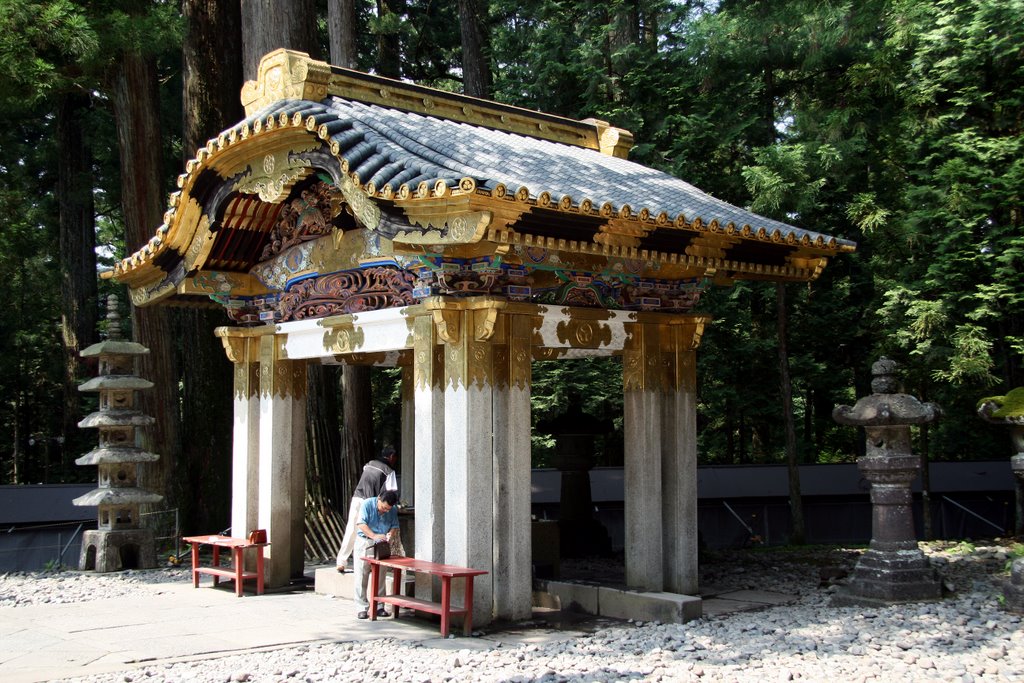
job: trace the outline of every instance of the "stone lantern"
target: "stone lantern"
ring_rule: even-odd
[[[1004,396],[984,398],[978,403],[978,414],[988,422],[1010,426],[1012,445],[1016,452],[1011,458],[1011,466],[1017,480],[1015,532],[1018,536],[1024,534],[1024,387],[1017,387]],[[1024,558],[1014,560],[1011,570],[1011,579],[1004,589],[1007,609],[1024,613]]]
[[[607,426],[582,411],[578,397],[572,396],[567,412],[552,420],[542,421],[540,426],[554,434],[556,465],[561,474],[559,521],[560,548],[562,557],[582,557],[590,555],[606,556],[611,554],[611,542],[607,530],[595,517],[590,478],[590,471],[594,466],[595,436],[606,431]]]
[[[76,460],[76,465],[98,465],[99,482],[97,488],[73,500],[73,504],[80,506],[98,506],[98,529],[84,532],[79,569],[107,572],[130,568],[145,569],[157,566],[153,530],[140,528],[139,505],[160,502],[163,497],[138,487],[138,464],[159,460],[158,455],[144,451],[137,445],[136,429],[151,425],[155,420],[136,409],[135,391],[152,388],[152,382],[136,376],[137,357],[150,353],[147,348],[135,342],[122,340],[115,295],[108,298],[108,338],[83,350],[82,357],[98,357],[100,375],[79,386],[80,391],[99,392],[99,409],[79,422],[79,427],[99,429],[99,446]]]
[[[869,548],[859,560],[848,583],[832,600],[837,605],[874,605],[940,599],[941,581],[917,543],[914,530],[911,483],[921,469],[920,459],[911,452],[910,425],[933,422],[941,412],[937,406],[900,392],[895,373],[898,364],[882,356],[873,366],[872,395],[861,399],[853,406],[836,406],[832,417],[841,424],[864,427],[866,434],[866,455],[858,459],[858,469],[871,485],[872,519],[872,537]]]

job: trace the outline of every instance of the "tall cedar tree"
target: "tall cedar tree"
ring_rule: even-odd
[[[230,514],[233,372],[220,340],[214,336],[214,329],[229,322],[219,306],[211,309],[184,308],[177,311],[182,357],[182,421],[191,437],[182,442],[181,464],[175,482],[182,489],[179,497],[183,532],[197,532],[226,528],[230,523]],[[182,53],[183,73],[183,161],[188,161],[212,137],[244,117],[238,93],[242,83],[242,54],[241,11],[238,3],[209,0],[183,0],[182,11],[185,23]]]

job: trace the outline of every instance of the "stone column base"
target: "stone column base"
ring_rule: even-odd
[[[847,585],[839,590],[832,598],[832,604],[838,606],[883,606],[888,604],[939,600],[942,596],[942,586],[939,576],[922,551],[915,544],[889,549],[870,548],[859,560]]]
[[[1009,611],[1024,614],[1024,558],[1020,558],[1013,562],[1011,570],[1011,579],[1004,585],[1005,608]]]
[[[152,529],[131,529],[114,531],[92,530],[84,532],[82,541],[79,568],[84,571],[109,572],[127,569],[150,569],[156,567],[155,543]]]

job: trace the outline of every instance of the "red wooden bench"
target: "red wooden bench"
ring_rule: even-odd
[[[407,557],[393,556],[387,559],[376,559],[368,557],[363,560],[371,565],[371,572],[369,590],[369,613],[371,620],[376,620],[377,607],[380,603],[394,605],[393,616],[397,619],[401,607],[441,615],[441,636],[448,637],[451,616],[463,615],[464,634],[468,636],[472,630],[472,609],[474,577],[488,573],[487,571],[426,561]],[[439,603],[401,595],[402,579],[402,571],[422,573],[440,577],[442,585],[441,599]],[[465,579],[465,601],[463,607],[452,607],[451,602],[451,579],[460,577]],[[393,571],[394,594],[379,596],[380,567],[389,568]]]
[[[218,535],[184,537],[183,541],[191,544],[192,574],[194,587],[199,587],[199,574],[212,575],[214,586],[218,585],[220,578],[232,579],[235,583],[235,590],[238,597],[243,596],[243,581],[248,580],[256,580],[256,595],[264,594],[264,557],[261,548],[269,544],[265,542],[252,542],[248,539]],[[244,571],[244,551],[248,548],[256,548],[256,572]],[[212,566],[200,566],[199,547],[204,544],[213,546]],[[232,552],[232,567],[220,566],[220,548],[229,548]]]

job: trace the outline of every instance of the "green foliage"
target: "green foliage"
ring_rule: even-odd
[[[601,465],[621,465],[623,448],[622,427],[623,404],[621,363],[619,359],[599,357],[534,363],[531,390],[533,461],[534,467],[552,467],[556,465],[555,452],[555,432],[550,423],[578,409],[595,424],[595,463]]]
[[[1024,52],[1024,1],[866,0],[859,2],[673,2],[669,0],[523,0],[489,3],[492,66],[496,100],[575,118],[595,117],[633,131],[636,145],[630,158],[677,175],[718,197],[810,230],[857,240],[858,252],[836,256],[813,283],[787,285],[790,363],[800,456],[804,462],[849,462],[864,446],[857,431],[835,425],[830,410],[869,393],[869,364],[882,353],[900,361],[906,391],[944,406],[944,419],[927,430],[932,458],[1005,457],[1005,447],[975,414],[974,398],[1024,385],[1024,202]],[[160,67],[168,188],[179,171],[180,21],[177,2],[5,0],[0,15],[0,108],[9,124],[0,135],[0,274],[8,290],[8,316],[0,332],[0,429],[13,436],[0,445],[0,464],[9,477],[18,456],[22,476],[44,479],[43,455],[29,438],[52,433],[59,416],[60,359],[53,111],[61,92],[89,92],[95,104],[86,128],[94,158],[101,264],[124,256],[117,143],[105,78],[122,49],[136,49],[157,56]],[[699,456],[709,464],[783,461],[774,284],[742,282],[706,290],[699,310],[713,315],[698,353]],[[376,17],[376,2],[359,2],[359,63],[366,71],[379,67],[381,37],[398,37],[402,77],[446,89],[459,90],[461,48],[456,4],[409,0],[384,17]],[[595,443],[602,465],[622,462],[621,370],[615,358],[535,364],[532,394],[535,465],[553,464],[554,436],[543,425],[575,406],[607,427]],[[398,371],[373,371],[375,418],[385,440],[398,442]]]

